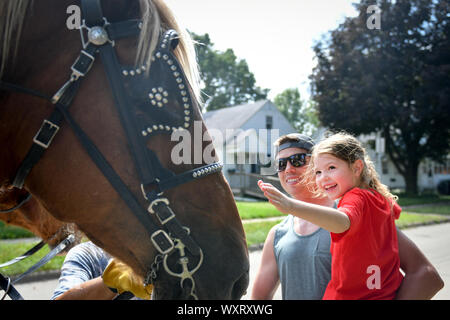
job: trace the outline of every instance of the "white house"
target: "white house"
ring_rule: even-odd
[[[271,158],[273,158],[273,143],[282,135],[295,132],[295,130],[284,116],[270,100],[261,100],[254,103],[247,104],[226,108],[204,113],[203,117],[209,132],[212,137],[216,151],[221,161],[224,165],[223,171],[233,190],[241,189],[247,185],[254,185],[253,181],[249,181],[248,177],[252,174],[259,174],[264,173],[268,175],[275,173]],[[245,178],[243,174],[248,174]]]

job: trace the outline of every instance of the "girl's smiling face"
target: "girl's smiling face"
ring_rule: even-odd
[[[334,200],[338,199],[351,189],[359,185],[360,177],[363,166],[362,160],[357,160],[351,166],[347,162],[327,153],[319,154],[314,160],[314,170],[317,187],[330,198]]]

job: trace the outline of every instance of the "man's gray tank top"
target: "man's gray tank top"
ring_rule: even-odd
[[[294,220],[292,215],[289,215],[277,226],[274,237],[274,252],[278,267],[278,271],[282,289],[282,300],[321,300],[328,283],[331,278],[331,261],[330,246],[331,238],[329,232],[321,228],[311,234],[303,236],[295,232],[294,227]]]

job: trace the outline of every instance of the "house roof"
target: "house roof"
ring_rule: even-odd
[[[270,101],[268,100],[260,100],[256,102],[248,104],[244,104],[232,107],[224,108],[218,110],[207,112],[203,114],[203,118],[205,122],[207,127],[213,129],[217,129],[223,132],[227,129],[239,129],[257,112],[267,103]]]

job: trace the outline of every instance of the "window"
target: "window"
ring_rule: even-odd
[[[381,165],[382,163],[382,174],[389,174],[388,165],[388,161],[386,160],[382,160]]]
[[[450,160],[448,160],[443,164],[439,163],[435,163],[434,168],[434,173],[437,174],[450,174]]]
[[[271,129],[273,128],[273,117],[271,116],[266,116],[266,129],[270,130]]]
[[[374,140],[368,140],[367,143],[367,145],[370,149],[375,150],[376,150],[376,141]]]

